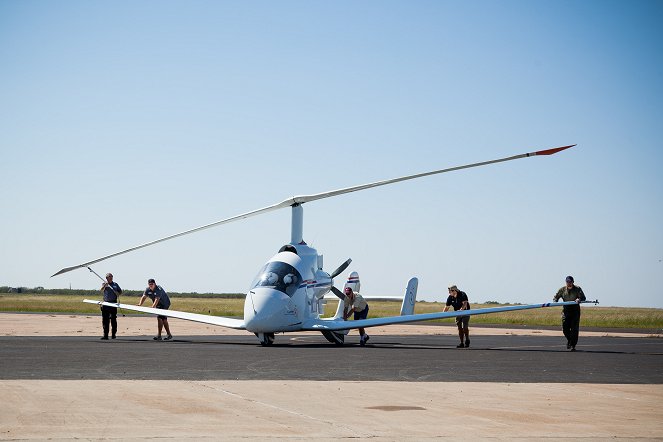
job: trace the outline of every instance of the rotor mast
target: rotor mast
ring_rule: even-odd
[[[291,212],[292,216],[291,221],[291,244],[299,244],[303,242],[303,208],[301,204],[296,203],[291,206],[292,208]]]

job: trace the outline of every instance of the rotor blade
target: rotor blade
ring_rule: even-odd
[[[533,156],[544,155],[550,155],[575,146],[575,144],[551,149],[543,150],[487,161],[459,166],[406,176],[336,190],[312,195],[295,196],[276,204],[228,218],[159,239],[77,265],[64,268],[51,276],[56,276],[80,268],[126,253],[178,237],[213,227],[271,211],[312,201],[390,184],[422,177],[491,164]]]
[[[536,151],[503,158],[494,160],[480,162],[422,173],[391,179],[336,190],[312,195],[295,196],[291,199],[297,203],[303,203],[334,196],[380,186],[427,176],[487,165],[502,162],[523,158],[542,155],[551,155],[566,149],[576,146],[576,144],[551,149]]]
[[[339,275],[341,273],[349,266],[352,261],[352,259],[349,259],[346,261],[333,272],[332,273],[330,276],[332,279]]]
[[[342,300],[346,299],[345,298],[345,296],[340,290],[333,286],[331,286],[331,290],[336,296]]]
[[[213,227],[253,216],[293,205],[292,199],[288,199],[276,204],[221,220],[199,227],[175,234],[159,239],[140,245],[123,250],[91,261],[74,266],[64,268],[51,276],[52,277],[80,268],[87,267],[92,264],[126,253],[172,239]]]

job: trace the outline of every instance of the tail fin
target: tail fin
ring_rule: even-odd
[[[416,297],[418,286],[418,278],[414,277],[409,280],[403,300],[401,310],[401,316],[414,314],[414,309],[416,301]]]
[[[360,292],[360,281],[358,273],[354,271],[349,274],[349,275],[347,280],[344,286],[344,289],[350,287],[353,291],[354,292]]]

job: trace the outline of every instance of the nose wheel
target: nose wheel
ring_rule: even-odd
[[[272,345],[275,339],[275,337],[274,333],[255,333],[259,340],[261,345],[263,347]]]

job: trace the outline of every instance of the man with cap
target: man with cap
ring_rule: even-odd
[[[367,318],[369,307],[366,301],[359,293],[355,293],[349,286],[344,289],[345,298],[344,301],[344,319],[347,320],[354,312],[354,320],[361,320]],[[369,339],[369,335],[365,333],[365,328],[358,328],[360,335],[360,345],[364,346]]]
[[[162,287],[157,285],[154,279],[150,278],[148,281],[148,286],[145,290],[138,304],[140,307],[148,296],[151,299],[153,303],[151,307],[154,308],[167,310],[170,306],[170,300],[166,292]],[[167,341],[172,339],[172,336],[169,327],[167,316],[159,315],[157,316],[158,324],[158,334],[153,339],[158,341],[162,340],[161,334],[164,327],[168,336],[163,339]]]
[[[470,306],[468,298],[465,292],[459,290],[456,285],[451,285],[448,289],[449,295],[446,302],[446,305],[443,311],[445,312],[449,310],[449,307],[453,306],[454,311],[463,310],[470,310]],[[470,316],[458,316],[454,319],[458,328],[458,332],[460,340],[460,344],[456,348],[470,348],[469,329],[469,324]]]
[[[567,305],[563,306],[562,319],[562,326],[564,335],[567,339],[567,348],[574,352],[578,341],[580,318],[581,312],[579,302],[587,300],[582,289],[574,284],[574,278],[568,275],[565,280],[566,285],[559,289],[554,297],[556,303],[560,298],[564,301],[575,301],[577,305]]]
[[[108,340],[109,330],[109,324],[112,328],[112,339],[116,339],[117,327],[117,307],[101,306],[102,316],[103,335],[102,340]],[[123,292],[117,283],[113,282],[113,275],[110,273],[106,273],[106,282],[102,284],[101,290],[103,293],[103,301],[106,302],[115,303],[119,302],[117,297]]]

